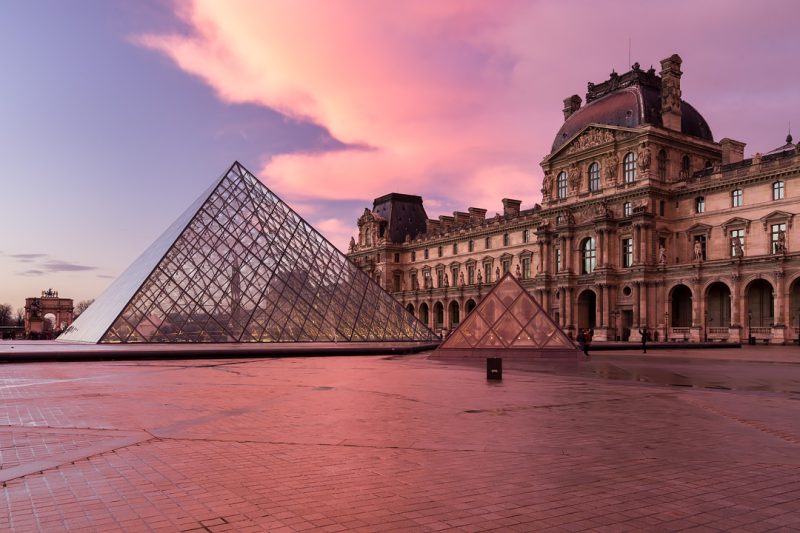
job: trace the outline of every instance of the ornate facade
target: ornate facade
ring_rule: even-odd
[[[597,84],[589,83],[585,104],[577,94],[563,100],[565,121],[541,164],[544,174],[541,205],[522,211],[518,200],[504,199],[501,213],[486,218],[486,209],[472,208],[433,220],[427,219],[420,197],[394,194],[383,196],[358,219],[359,239],[351,241],[349,257],[395,296],[409,311],[436,330],[449,331],[476,305],[505,271],[512,271],[558,323],[573,335],[578,328],[594,328],[594,340],[638,340],[646,327],[656,340],[741,342],[749,338],[778,345],[797,339],[800,325],[800,230],[792,224],[800,208],[800,147],[788,137],[785,144],[768,153],[744,159],[744,143],[726,138],[716,141],[702,115],[681,98],[681,57],[674,55],[661,61],[661,73],[634,65],[630,71]]]

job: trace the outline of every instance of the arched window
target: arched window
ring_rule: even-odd
[[[667,155],[665,150],[661,149],[658,153],[657,158],[657,174],[660,179],[665,180],[667,176]]]
[[[592,236],[583,241],[581,248],[582,258],[582,273],[586,274],[590,274],[594,272],[596,265],[596,241]]]
[[[594,192],[600,190],[600,167],[597,162],[593,162],[589,167],[588,172],[588,187],[590,191]]]
[[[785,186],[783,181],[775,181],[772,186],[773,196],[773,200],[779,200],[784,198],[785,192]]]
[[[705,200],[703,196],[700,196],[695,199],[695,212],[699,214],[704,213],[705,209]]]
[[[636,178],[636,154],[632,152],[628,152],[624,157],[623,161],[624,183],[631,183],[635,182]]]
[[[628,217],[632,215],[632,204],[629,202],[625,202],[623,205],[623,215],[624,217]]]
[[[557,198],[566,198],[567,194],[567,173],[563,171],[558,174],[557,179]]]
[[[731,194],[731,203],[732,207],[741,207],[743,204],[743,193],[742,189],[735,189]]]

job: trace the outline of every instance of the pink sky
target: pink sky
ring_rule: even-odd
[[[0,23],[0,42],[15,72],[0,89],[6,120],[0,127],[0,156],[11,165],[5,174],[15,176],[7,219],[29,221],[24,231],[11,233],[0,248],[0,301],[19,306],[24,298],[52,285],[78,300],[98,295],[233,159],[239,159],[343,250],[356,229],[355,220],[374,198],[392,191],[420,195],[431,218],[473,206],[499,211],[502,197],[522,199],[524,208],[540,201],[541,162],[562,122],[562,99],[573,94],[584,96],[587,82],[603,82],[612,69],[624,73],[634,61],[647,68],[675,52],[683,56],[683,96],[705,116],[717,141],[726,136],[748,143],[747,155],[782,145],[790,122],[800,128],[800,69],[798,65],[800,4],[790,0],[637,2],[629,1],[333,1],[189,0],[172,4],[143,0],[137,3],[103,4],[82,11],[55,2],[38,10],[20,3]],[[68,226],[30,216],[44,191],[70,211]],[[24,28],[43,23],[42,39],[31,40]],[[46,18],[40,10],[61,13]]]
[[[541,172],[537,164],[546,154],[561,120],[561,100],[572,93],[584,94],[587,81],[604,81],[611,69],[628,70],[628,36],[632,44],[632,59],[646,68],[676,51],[684,57],[684,97],[704,112],[717,139],[729,135],[765,150],[782,144],[790,117],[785,110],[797,110],[798,98],[788,82],[797,78],[795,33],[788,18],[763,16],[768,5],[745,2],[515,2],[368,2],[359,0],[330,2],[197,1],[179,5],[178,15],[188,24],[188,32],[143,35],[138,42],[166,54],[183,70],[201,78],[227,103],[257,103],[326,127],[339,141],[360,147],[336,151],[278,155],[265,160],[259,175],[271,186],[312,212],[316,201],[372,198],[393,191],[424,195],[430,216],[474,205],[497,211],[502,197],[520,198],[529,206],[540,199]],[[343,220],[326,220],[328,234],[342,247],[354,229],[352,213],[343,213]],[[791,3],[773,3],[774,7],[798,12]],[[747,79],[748,75],[765,76],[766,80]],[[749,109],[736,105],[745,100]]]

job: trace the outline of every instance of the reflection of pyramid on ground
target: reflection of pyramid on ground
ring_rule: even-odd
[[[58,340],[100,343],[262,342],[435,341],[436,335],[406,310],[240,164],[235,163],[83,313]]]
[[[499,356],[516,354],[540,357],[576,356],[576,349],[574,343],[549,316],[533,297],[511,274],[507,273],[478,304],[441,345],[436,351],[436,356],[459,355],[486,356],[492,354]]]

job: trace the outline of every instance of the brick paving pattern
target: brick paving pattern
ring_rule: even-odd
[[[792,531],[800,528],[800,394],[691,389],[509,370],[501,383],[487,383],[483,369],[429,361],[423,356],[399,357],[338,357],[227,361],[114,362],[7,365],[0,367],[0,476],[4,481],[0,510],[0,530],[27,531],[491,531]]]

